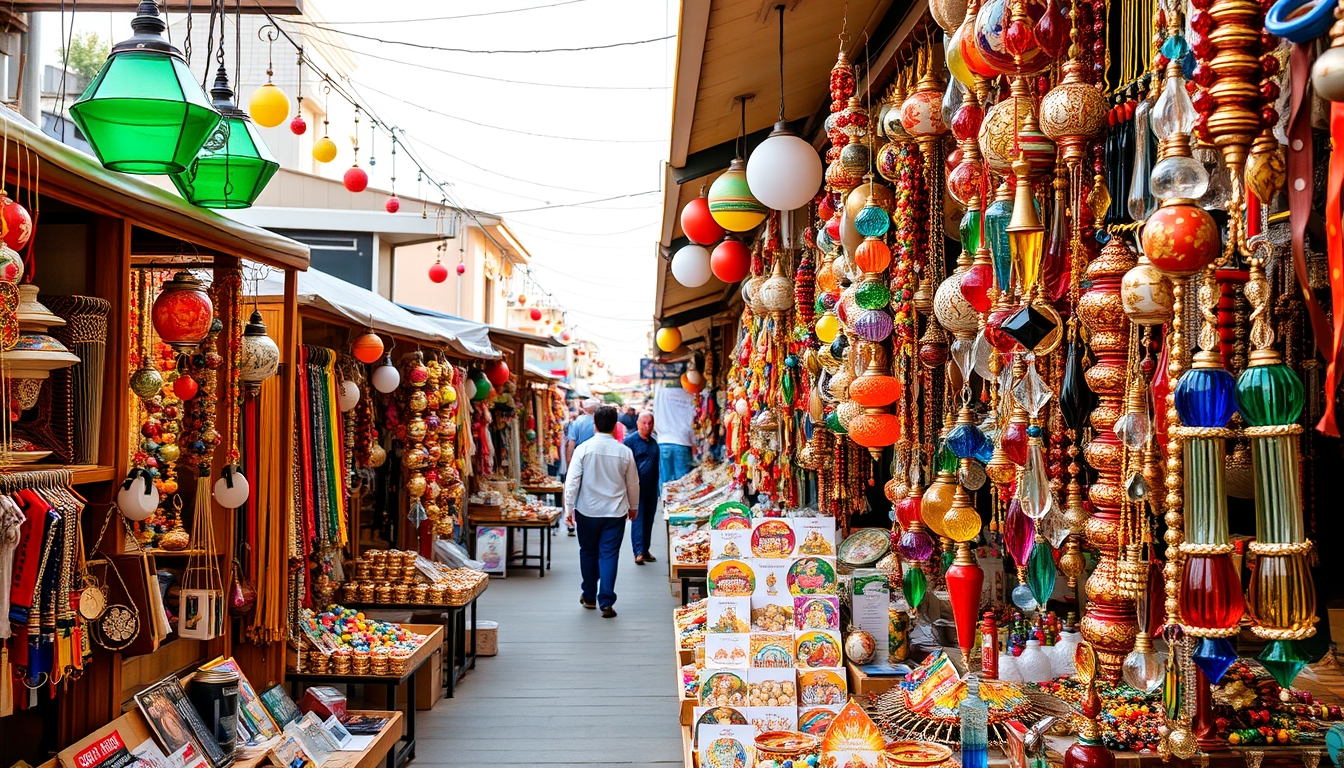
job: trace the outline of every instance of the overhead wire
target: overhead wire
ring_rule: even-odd
[[[576,207],[584,207],[598,203],[644,196],[652,194],[658,194],[661,190],[648,190],[641,192],[623,194],[576,203],[555,204],[530,208],[497,211],[501,214],[508,214]],[[644,207],[639,208],[617,209],[615,210],[640,210]]]
[[[518,54],[527,55],[557,53],[585,52],[641,45],[668,40],[668,36],[632,41],[625,41],[614,43],[566,48],[536,49],[495,49],[491,50],[458,48],[382,38],[375,36],[333,29],[322,23],[286,18],[284,22],[338,33],[351,37],[384,44],[396,45],[439,52],[498,55]]]
[[[326,21],[325,24],[330,25],[361,24],[360,25],[380,24],[413,23],[467,19],[500,15],[546,9],[579,3],[588,0],[563,0],[559,2],[543,5],[459,15],[421,18],[417,19],[380,19],[364,21]]]

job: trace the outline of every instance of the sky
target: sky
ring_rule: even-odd
[[[613,373],[632,373],[648,350],[655,285],[655,246],[659,236],[661,163],[667,158],[678,4],[672,0],[466,0],[304,0],[335,30],[352,33],[344,39],[359,62],[350,85],[379,118],[404,130],[412,147],[436,176],[451,183],[456,203],[502,215],[533,257],[532,268],[539,287],[551,294],[579,335],[598,343]],[[129,15],[82,12],[65,16],[65,30],[93,30],[116,41],[129,36]],[[43,52],[53,64],[61,43],[62,16],[46,13]],[[425,49],[397,43],[488,51],[578,48],[654,40],[593,50],[540,53],[478,53]],[[185,12],[186,0],[172,0],[169,13]],[[195,20],[203,38],[207,19],[203,13]],[[411,195],[402,169],[397,187]],[[288,50],[274,58],[290,62],[293,54]],[[207,0],[195,0],[194,9],[209,8]]]

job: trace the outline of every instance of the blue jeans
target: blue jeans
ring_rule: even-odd
[[[657,511],[659,482],[654,478],[640,478],[640,497],[638,503],[638,515],[631,528],[631,538],[634,554],[638,556],[649,552],[652,541],[651,537]]]
[[[576,511],[575,515],[582,580],[581,594],[585,602],[592,603],[596,589],[596,603],[603,609],[610,607],[617,600],[614,586],[617,574],[619,551],[625,532],[626,517],[588,517]]]
[[[692,454],[689,446],[674,444],[659,444],[660,464],[660,483],[665,483],[679,479],[690,471],[692,467]]]

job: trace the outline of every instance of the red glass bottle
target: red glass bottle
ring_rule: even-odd
[[[1229,555],[1193,556],[1187,562],[1184,569],[1180,593],[1181,621],[1188,626],[1209,629],[1231,629],[1236,627],[1245,612],[1245,602],[1240,579]]]

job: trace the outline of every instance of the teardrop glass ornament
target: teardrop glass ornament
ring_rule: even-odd
[[[1054,589],[1057,575],[1057,569],[1052,550],[1046,546],[1038,545],[1033,550],[1029,558],[1027,566],[1027,581],[1038,606],[1045,607]]]
[[[1033,520],[1022,512],[1021,503],[1015,499],[1010,502],[1005,518],[1003,534],[1005,545],[1016,566],[1025,567],[1035,543],[1035,525]]]
[[[1014,387],[1012,393],[1017,402],[1024,407],[1033,418],[1039,416],[1042,410],[1051,400],[1051,392],[1048,386],[1037,371],[1034,359],[1028,365],[1025,375]]]
[[[1023,513],[1034,520],[1041,520],[1050,509],[1051,494],[1043,447],[1033,442],[1029,444],[1027,461],[1019,480],[1017,497],[1021,504]]]
[[[922,602],[927,590],[927,580],[921,568],[911,567],[905,573],[902,582],[902,592],[909,606],[913,609],[917,608]]]
[[[1023,611],[1030,611],[1035,609],[1036,605],[1036,599],[1030,587],[1026,584],[1019,584],[1012,590],[1011,599],[1014,605]]]
[[[1081,339],[1073,339],[1067,346],[1065,369],[1060,392],[1060,409],[1066,425],[1069,429],[1080,430],[1087,426],[1090,415],[1097,405],[1097,398],[1086,381],[1083,364],[1086,350]]]
[[[1134,118],[1135,136],[1134,175],[1127,196],[1127,208],[1130,218],[1136,222],[1145,221],[1156,208],[1156,200],[1150,189],[1150,176],[1154,158],[1157,151],[1156,143],[1150,127],[1150,115],[1154,99],[1146,98],[1136,106]]]

